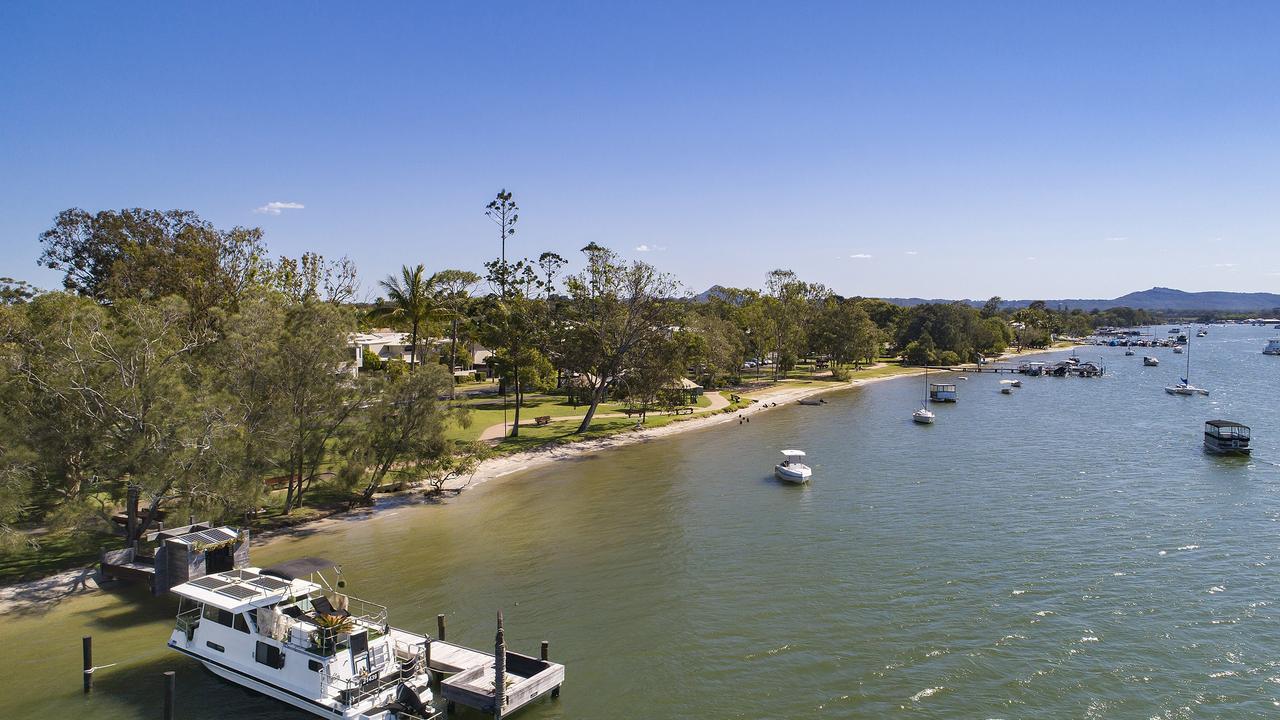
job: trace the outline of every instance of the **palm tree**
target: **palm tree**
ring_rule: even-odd
[[[379,314],[407,321],[411,327],[411,344],[413,349],[410,362],[410,373],[414,369],[419,353],[418,342],[420,327],[427,323],[433,309],[428,279],[424,277],[425,269],[423,264],[419,264],[415,267],[402,266],[400,279],[390,275],[379,284],[386,291],[389,305],[381,309]]]

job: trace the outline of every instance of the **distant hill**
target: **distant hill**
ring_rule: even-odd
[[[1266,293],[1248,293],[1221,291],[1189,292],[1168,288],[1155,287],[1148,290],[1133,292],[1114,299],[1045,299],[1046,304],[1051,308],[1092,310],[1116,307],[1127,307],[1152,311],[1195,312],[1271,312],[1280,307],[1280,294]],[[944,299],[927,300],[919,298],[883,298],[889,302],[907,307],[923,303],[950,302]],[[1019,308],[1028,306],[1032,300],[1007,300],[1002,303],[1002,308]],[[961,301],[980,308],[986,300],[965,299]]]
[[[1126,307],[1151,311],[1192,312],[1224,312],[1280,314],[1280,293],[1248,293],[1221,291],[1189,292],[1168,288],[1155,287],[1150,289],[1131,293],[1112,299],[1045,299],[1047,306],[1057,309],[1101,310],[1114,307]],[[948,303],[956,300],[941,298],[881,298],[888,302],[907,307],[927,303]],[[723,286],[716,285],[693,297],[693,302],[706,302],[713,297],[723,297]],[[1028,306],[1033,300],[1004,300],[1001,308],[1014,309]],[[986,299],[964,299],[959,301],[976,307],[982,307]]]

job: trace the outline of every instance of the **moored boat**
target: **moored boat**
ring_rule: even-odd
[[[795,484],[808,482],[812,474],[812,469],[803,462],[806,454],[801,450],[788,449],[781,451],[785,459],[775,466],[775,475],[779,480]]]
[[[958,398],[957,389],[955,384],[941,383],[931,383],[929,386],[929,400],[933,402],[957,402]]]
[[[1204,436],[1204,447],[1206,451],[1216,454],[1231,455],[1248,455],[1251,451],[1250,445],[1251,431],[1249,427],[1240,423],[1224,420],[1210,420],[1205,423]]]
[[[250,568],[210,574],[171,588],[181,598],[176,624],[167,646],[198,661],[219,677],[318,716],[348,720],[402,720],[432,717],[428,637],[388,625],[386,607],[341,594],[342,580],[331,586],[322,573],[337,566],[317,558],[304,558],[269,568]]]
[[[1143,356],[1143,362],[1144,366],[1154,367],[1159,365],[1159,361],[1158,358],[1151,356]]]
[[[1269,340],[1267,345],[1262,352],[1267,355],[1280,355],[1280,338],[1274,338]]]

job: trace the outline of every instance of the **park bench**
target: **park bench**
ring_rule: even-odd
[[[667,409],[668,413],[676,415],[693,414],[695,407],[672,407]]]
[[[536,426],[544,426],[550,424],[551,420],[552,420],[551,416],[538,416],[534,418]]]
[[[642,415],[646,412],[644,409],[634,408],[625,408],[621,411],[629,418],[635,415]]]

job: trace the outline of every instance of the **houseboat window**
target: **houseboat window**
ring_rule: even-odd
[[[321,662],[314,660],[308,660],[308,666],[311,671],[318,672],[322,670],[323,666]]]
[[[279,648],[268,643],[258,641],[256,645],[255,657],[256,661],[260,663],[276,669],[281,669],[284,665],[284,655]]]
[[[209,648],[219,652],[225,652],[225,647],[219,644],[207,641],[206,644]]]
[[[247,634],[251,632],[244,613],[239,613],[234,616],[234,623],[233,625],[234,629]]]
[[[231,612],[205,604],[203,612],[204,618],[228,627],[233,627],[233,616]]]

